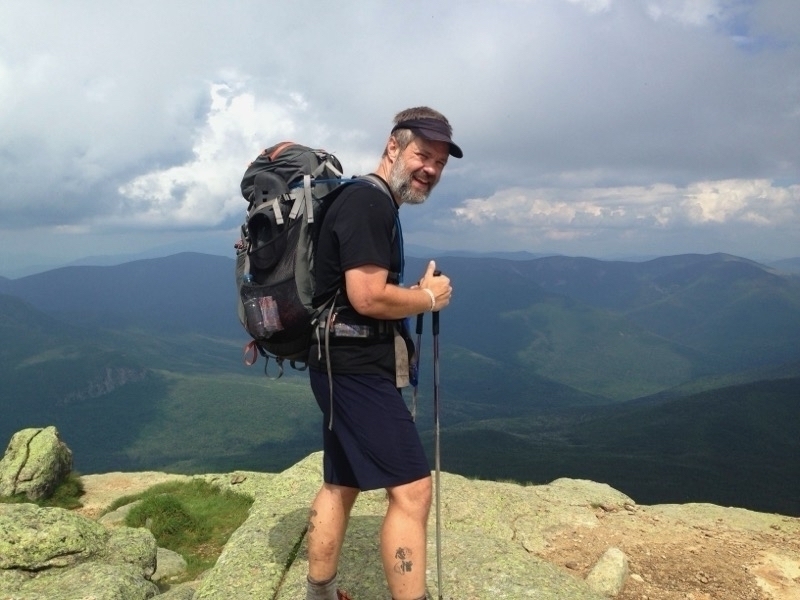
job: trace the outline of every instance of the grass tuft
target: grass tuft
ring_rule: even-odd
[[[118,499],[109,507],[109,511],[135,501],[140,501],[127,515],[125,524],[132,527],[147,527],[153,534],[159,546],[173,551],[183,556],[188,566],[188,571],[181,581],[191,580],[214,565],[231,535],[246,519],[253,500],[250,496],[219,488],[200,479],[196,479],[186,482],[169,482],[157,485],[139,494]]]
[[[25,494],[19,494],[9,497],[0,497],[0,503],[32,503],[42,507],[57,507],[67,509],[74,509],[82,506],[80,499],[84,492],[84,489],[80,479],[80,475],[75,472],[70,472],[66,478],[54,491],[50,497],[33,501],[29,499]]]
[[[125,521],[129,527],[145,527],[150,530],[163,547],[173,546],[181,544],[190,533],[193,538],[203,541],[208,537],[208,532],[203,523],[199,523],[188,511],[182,502],[174,496],[165,494],[145,498],[130,510]]]

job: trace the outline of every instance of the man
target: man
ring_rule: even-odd
[[[323,413],[324,482],[311,507],[307,540],[309,562],[307,600],[341,600],[349,597],[335,587],[338,563],[351,509],[360,491],[386,488],[389,503],[381,531],[380,548],[385,575],[393,600],[425,600],[426,532],[432,492],[430,469],[415,426],[399,388],[408,384],[408,335],[398,336],[404,317],[446,308],[453,292],[448,277],[435,274],[433,260],[416,286],[402,287],[403,250],[398,210],[402,204],[422,204],[438,181],[450,155],[461,159],[462,151],[451,139],[452,129],[443,114],[424,106],[399,112],[376,171],[377,183],[349,183],[327,212],[321,228],[316,255],[316,306],[335,300],[309,359],[311,388]]]

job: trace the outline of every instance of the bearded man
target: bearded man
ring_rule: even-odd
[[[438,182],[449,157],[462,158],[463,152],[452,140],[452,127],[442,114],[428,107],[415,107],[398,113],[377,169],[370,177],[372,183],[349,183],[325,215],[316,247],[314,306],[332,306],[321,322],[308,364],[312,390],[323,414],[324,482],[313,503],[308,526],[308,600],[342,600],[350,597],[337,588],[338,565],[350,513],[360,491],[385,488],[388,496],[388,508],[381,528],[380,551],[386,580],[393,600],[424,600],[426,596],[426,532],[432,492],[431,472],[417,431],[400,389],[407,385],[413,344],[404,326],[405,318],[427,311],[439,311],[449,304],[452,292],[450,279],[437,273],[432,260],[420,280],[414,286],[402,287],[403,249],[398,209],[402,204],[422,204]]]

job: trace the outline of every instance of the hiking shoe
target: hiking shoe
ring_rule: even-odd
[[[345,592],[339,589],[337,589],[337,599],[340,600],[353,600],[351,596]]]

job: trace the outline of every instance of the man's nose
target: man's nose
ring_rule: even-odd
[[[423,170],[429,175],[438,178],[442,170],[440,166],[434,161],[426,161],[423,166]]]

